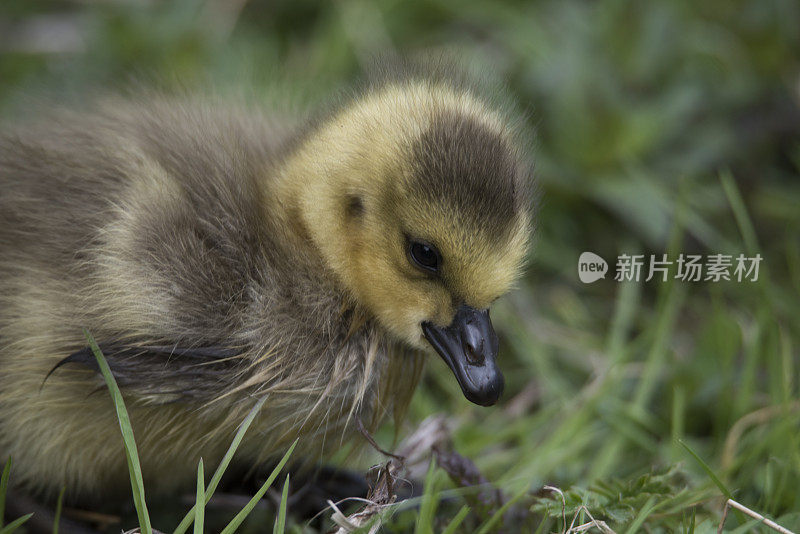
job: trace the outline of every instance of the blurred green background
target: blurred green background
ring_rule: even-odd
[[[709,470],[735,499],[793,529],[800,529],[800,173],[800,3],[795,0],[732,0],[644,2],[437,0],[431,2],[186,0],[173,1],[51,1],[3,0],[0,4],[0,116],[24,121],[32,96],[59,102],[98,88],[113,90],[147,79],[167,88],[212,86],[300,109],[324,100],[353,81],[375,53],[453,50],[476,72],[491,71],[504,82],[535,133],[536,173],[542,195],[530,267],[519,287],[494,314],[503,339],[502,362],[508,381],[502,404],[488,411],[466,404],[442,362],[432,361],[403,434],[430,414],[445,413],[454,428],[455,446],[509,496],[522,492],[516,506],[525,512],[487,528],[562,530],[561,500],[540,488],[546,483],[567,492],[567,524],[582,505],[616,531],[715,531],[724,499]],[[582,251],[597,252],[613,265],[618,254],[762,254],[759,282],[615,282],[611,276],[587,286],[577,279],[577,259]],[[457,497],[440,500],[437,494],[430,526],[438,532],[463,504]],[[414,507],[395,513],[386,529],[399,532],[421,527]],[[442,473],[433,471],[429,492],[453,488]],[[469,533],[485,520],[475,509],[460,528]],[[727,528],[761,528],[731,514]],[[380,443],[391,444],[391,428],[378,433]]]

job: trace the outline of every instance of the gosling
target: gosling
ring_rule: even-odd
[[[222,457],[238,424],[259,400],[267,399],[236,454],[251,466],[278,456],[299,436],[297,456],[319,460],[349,441],[359,420],[372,429],[388,414],[400,421],[420,377],[426,346],[444,359],[468,400],[488,407],[500,398],[504,382],[497,363],[498,340],[489,317],[489,306],[512,286],[526,258],[531,221],[530,168],[515,121],[475,87],[448,73],[400,68],[366,82],[363,90],[309,122],[284,120],[267,110],[156,96],[101,101],[88,111],[61,111],[0,136],[0,460],[13,457],[15,481],[32,494],[51,495],[66,486],[69,496],[102,499],[129,490],[128,470],[116,418],[83,332],[85,327],[99,343],[124,394],[133,425],[148,494],[171,491],[192,482],[199,457],[212,465]]]

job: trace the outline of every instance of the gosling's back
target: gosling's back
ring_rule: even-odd
[[[17,480],[31,488],[52,492],[64,485],[78,493],[95,494],[128,488],[125,460],[114,414],[98,375],[81,366],[63,365],[45,379],[58,363],[85,346],[84,327],[108,350],[114,372],[127,395],[148,487],[153,491],[189,481],[200,456],[212,462],[226,449],[235,427],[255,402],[253,392],[274,392],[239,453],[252,463],[278,452],[302,433],[301,445],[311,457],[337,446],[353,414],[375,420],[392,403],[373,401],[389,373],[391,345],[359,315],[290,220],[276,216],[269,184],[286,151],[297,140],[294,126],[250,110],[213,107],[202,103],[159,100],[131,104],[111,101],[88,113],[61,113],[0,139],[0,457],[13,456]],[[164,350],[164,346],[199,349],[186,354]],[[419,372],[405,370],[403,380],[415,382]],[[394,397],[409,396],[414,386],[398,389]],[[132,351],[131,347],[162,347],[158,350]]]

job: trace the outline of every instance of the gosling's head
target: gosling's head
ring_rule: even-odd
[[[418,79],[384,84],[336,112],[313,133],[289,162],[289,171],[299,189],[297,206],[305,228],[343,285],[390,335],[416,348],[432,346],[453,371],[467,399],[481,405],[493,405],[502,393],[504,381],[497,364],[498,339],[488,315],[491,304],[510,289],[526,256],[531,214],[530,169],[520,151],[512,125],[499,113],[467,89],[443,82]]]

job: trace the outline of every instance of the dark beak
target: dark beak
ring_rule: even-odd
[[[488,310],[479,310],[463,305],[457,311],[452,323],[446,327],[440,327],[428,322],[423,322],[421,326],[426,339],[444,360],[453,372],[466,398],[473,403],[484,406],[496,404],[504,389],[504,380],[496,361],[498,350],[498,338],[491,324]]]

